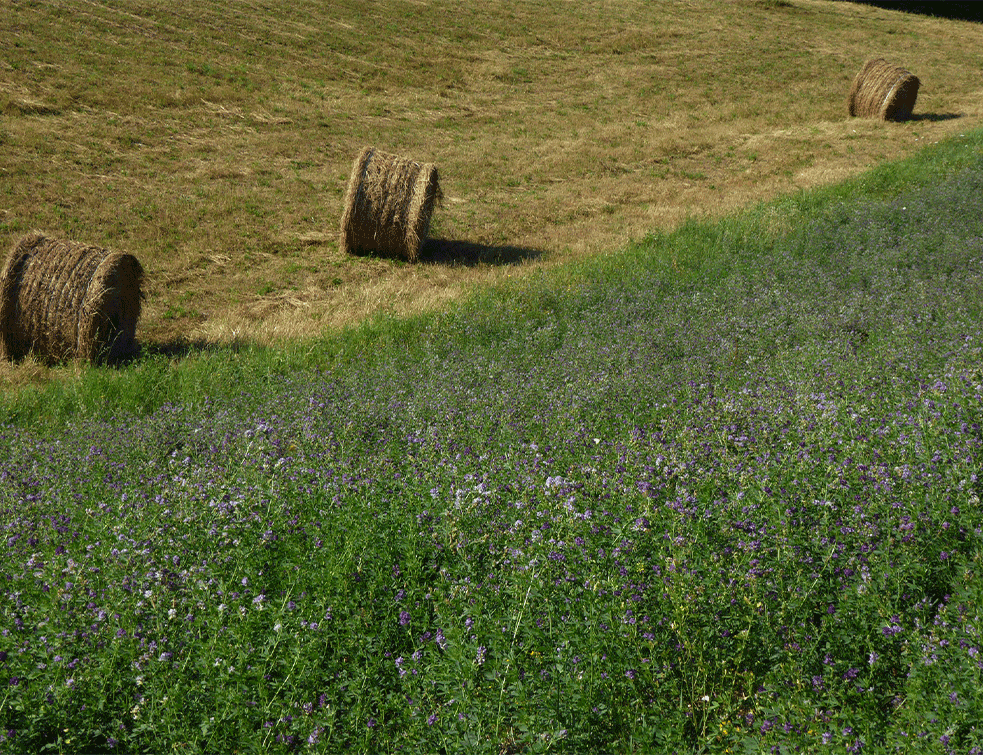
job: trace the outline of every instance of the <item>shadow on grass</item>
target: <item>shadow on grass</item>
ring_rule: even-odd
[[[540,250],[510,245],[490,245],[467,241],[428,238],[421,247],[417,262],[421,264],[442,264],[455,266],[499,265],[503,266],[519,264],[525,261],[537,259],[544,253]],[[356,250],[350,253],[357,257],[387,259],[406,263],[405,259],[396,254],[383,251]]]
[[[442,239],[428,239],[421,249],[420,261],[426,263],[472,266],[481,265],[512,265],[536,259],[542,255],[542,251],[528,248],[508,245],[489,245],[465,241]]]
[[[906,120],[917,121],[938,122],[952,120],[964,117],[964,114],[950,113],[914,113]]]
[[[182,338],[178,338],[165,342],[145,341],[138,343],[138,349],[133,353],[113,364],[112,366],[122,366],[150,358],[183,359],[193,354],[226,352],[227,353],[237,353],[248,345],[244,343],[217,344],[198,340],[189,340]]]
[[[979,22],[983,20],[983,3],[975,2],[938,2],[909,2],[905,0],[850,0],[861,4],[870,5],[885,9],[938,17]]]

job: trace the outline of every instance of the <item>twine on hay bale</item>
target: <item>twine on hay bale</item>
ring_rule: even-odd
[[[432,164],[418,162],[366,146],[355,160],[344,201],[344,210],[341,220],[340,247],[345,253],[376,252],[415,261],[427,236],[434,207],[442,198],[437,168]]]
[[[8,359],[19,360],[30,353],[47,362],[78,360],[95,362],[114,361],[136,351],[135,332],[141,309],[142,266],[134,256],[106,250],[79,242],[54,239],[36,231],[21,239],[13,248],[0,275],[0,353]]]
[[[850,116],[900,121],[911,117],[920,84],[919,79],[907,70],[890,64],[883,59],[875,59],[867,61],[855,78],[848,97],[848,108]]]

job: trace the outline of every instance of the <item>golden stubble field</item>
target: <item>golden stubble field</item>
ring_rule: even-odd
[[[979,125],[983,114],[983,25],[821,0],[600,0],[488,0],[463,4],[458,0],[201,0],[191,5],[167,0],[8,2],[0,14],[0,243],[3,253],[32,228],[129,252],[139,257],[149,276],[138,338],[147,348],[169,350],[190,343],[253,342],[270,345],[344,326],[381,311],[407,313],[437,307],[478,286],[586,255],[600,254],[691,216],[713,216],[789,191],[833,182]],[[343,255],[336,239],[352,159],[367,145],[439,165],[444,196],[420,263]],[[849,119],[845,101],[853,78],[869,57],[883,57],[916,73],[922,82],[913,120],[900,124]],[[39,368],[31,365],[3,372],[12,384],[34,378]]]

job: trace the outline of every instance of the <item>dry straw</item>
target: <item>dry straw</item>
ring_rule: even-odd
[[[77,242],[52,239],[38,231],[24,237],[13,248],[0,275],[0,354],[9,359],[21,359],[30,353],[45,362],[80,360],[96,362],[114,361],[136,351],[135,332],[141,309],[142,268],[136,257]]]
[[[437,168],[431,163],[422,163],[367,147],[361,151],[354,163],[344,202],[340,241],[342,251],[349,253],[376,252],[389,256],[396,256],[415,261],[427,236],[434,207],[441,198]]]
[[[914,107],[920,83],[918,78],[903,68],[891,65],[883,59],[875,59],[867,61],[855,78],[848,97],[848,107],[850,116],[900,121],[910,117]]]

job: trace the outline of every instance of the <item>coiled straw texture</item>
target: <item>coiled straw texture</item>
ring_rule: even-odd
[[[909,118],[912,114],[920,84],[919,79],[907,70],[890,64],[883,59],[875,59],[867,61],[855,78],[848,97],[848,108],[850,116],[885,120],[900,121]]]
[[[373,252],[415,261],[427,237],[434,207],[442,198],[437,168],[432,164],[418,162],[366,146],[355,160],[344,201],[344,210],[341,221],[340,244],[342,251],[349,253]]]
[[[53,239],[39,232],[24,236],[13,248],[0,275],[0,355],[16,361],[30,354],[47,363],[75,360],[99,363],[115,361],[136,351],[135,331],[141,308],[142,268],[136,257],[77,242]]]

